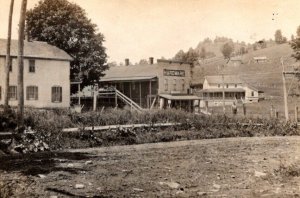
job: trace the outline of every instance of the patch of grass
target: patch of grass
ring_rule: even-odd
[[[280,164],[278,168],[279,169],[275,169],[274,172],[275,175],[283,177],[283,178],[298,177],[300,176],[300,166],[296,164],[288,164],[281,162],[280,163]]]

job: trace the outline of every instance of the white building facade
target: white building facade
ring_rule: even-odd
[[[33,42],[24,42],[24,103],[25,107],[44,108],[68,108],[70,105],[70,62],[72,59],[66,52],[44,42],[39,42],[33,41]],[[18,80],[17,47],[17,41],[13,39],[11,47],[11,54],[12,62],[9,75],[9,88],[8,92],[9,98],[9,106],[17,106],[18,102],[17,100]],[[5,58],[6,40],[0,38],[0,104],[4,104],[4,85],[5,79],[4,77],[6,56]]]
[[[206,76],[203,85],[203,90],[201,90],[202,100],[205,101],[211,102],[218,103],[223,101],[223,91],[225,95],[225,101],[228,102],[238,101],[239,100],[245,103],[256,102],[257,102],[262,99],[263,99],[263,92],[243,82],[239,77],[230,75],[224,75],[223,78],[220,74],[219,76]]]

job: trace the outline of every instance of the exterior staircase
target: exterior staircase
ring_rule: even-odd
[[[140,112],[143,111],[143,108],[141,107],[135,102],[130,98],[128,97],[124,94],[118,90],[114,88],[115,89],[103,90],[99,90],[98,96],[99,95],[115,95],[116,98],[121,100],[122,101],[126,104],[130,106],[131,110],[132,109]]]

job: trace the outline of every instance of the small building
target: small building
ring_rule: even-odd
[[[260,57],[253,57],[255,63],[264,63],[268,61],[268,58],[266,56],[262,56]]]
[[[223,91],[225,95],[225,102],[230,104],[234,101],[238,101],[237,100],[241,101],[245,103],[254,102],[258,102],[262,97],[263,92],[243,82],[238,76],[234,75],[224,75],[222,78],[222,75],[218,75],[214,76],[206,76],[203,85],[203,90],[200,91],[201,97],[202,100],[211,103],[219,104],[219,103],[223,102]]]
[[[155,106],[162,108],[170,108],[174,107],[192,111],[195,101],[201,99],[198,97],[190,94],[191,72],[191,64],[177,61],[158,59],[156,64],[153,63],[153,58],[150,57],[149,64],[137,65],[129,65],[129,61],[127,58],[124,66],[117,66],[109,68],[109,70],[105,71],[105,76],[100,79],[100,90],[104,88],[114,88],[126,96],[131,100],[142,108],[151,108]],[[120,102],[114,100],[115,103]]]
[[[66,108],[70,106],[70,62],[72,59],[66,52],[54,46],[50,45],[45,42],[32,41],[32,42],[24,41],[24,104],[26,107],[45,108]],[[11,55],[12,63],[10,67],[9,86],[8,94],[9,96],[9,105],[13,106],[17,106],[18,103],[17,98],[17,91],[19,87],[17,86],[18,66],[17,60],[18,50],[18,40],[12,40],[11,45]],[[4,39],[0,39],[0,104],[4,104],[4,95],[3,93],[6,56],[6,45],[7,41]]]

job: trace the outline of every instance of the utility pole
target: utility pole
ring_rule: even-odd
[[[18,128],[19,132],[22,132],[22,130],[24,123],[24,51],[25,25],[25,18],[26,14],[27,0],[23,0],[22,2],[20,15],[19,26],[18,45],[18,90],[17,88],[18,94]]]
[[[223,108],[223,112],[224,116],[226,114],[225,101],[225,90],[224,79],[224,75],[223,71],[220,70],[224,69],[224,65],[220,65],[222,66],[218,66],[219,74],[221,74],[222,78],[222,100]]]
[[[226,114],[225,101],[225,93],[224,78],[224,74],[222,74],[222,90],[223,100],[222,98],[223,102],[223,114],[225,115]]]
[[[14,4],[14,0],[11,0],[9,15],[8,22],[8,34],[7,39],[6,54],[6,58],[5,73],[5,77],[4,94],[4,104],[5,108],[7,108],[9,104],[8,100],[9,100],[8,96],[9,84],[9,74],[11,62],[10,52],[11,46],[11,38],[12,20],[13,10]]]
[[[285,71],[283,60],[282,56],[281,58],[282,72],[283,86],[284,102],[284,108],[286,123],[289,119],[288,110],[287,91],[286,86]]]

